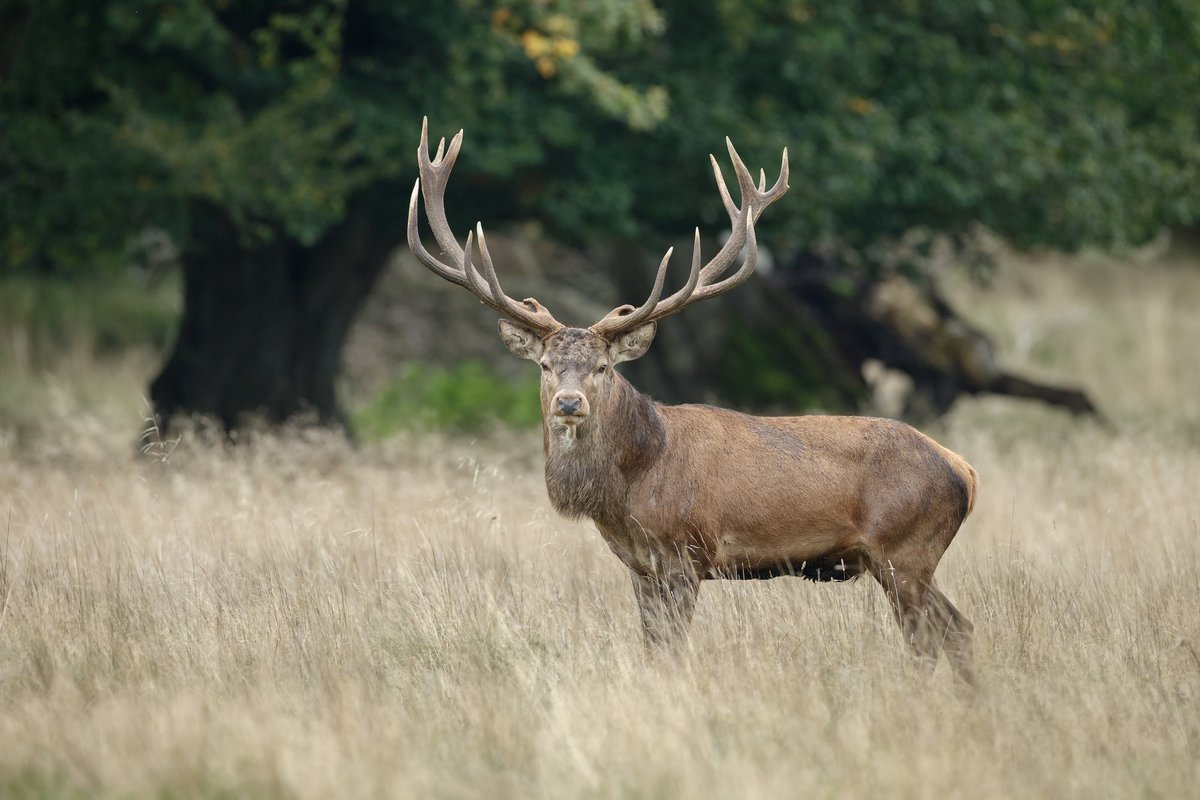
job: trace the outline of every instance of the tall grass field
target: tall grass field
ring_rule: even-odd
[[[937,572],[941,588],[975,624],[979,689],[966,690],[943,663],[931,679],[914,669],[882,592],[872,580],[821,586],[794,579],[704,584],[689,646],[679,654],[644,654],[629,577],[590,524],[560,520],[545,499],[537,428],[458,437],[410,432],[353,447],[330,435],[258,436],[235,448],[151,436],[147,455],[134,455],[154,353],[127,350],[98,357],[87,343],[64,346],[53,359],[32,358],[24,330],[0,328],[0,797],[778,798],[783,797],[1197,797],[1200,783],[1200,268],[1194,265],[1046,257],[1013,261],[987,290],[947,274],[955,304],[994,335],[1007,364],[1033,374],[1084,384],[1107,413],[1106,425],[1017,401],[967,398],[928,432],[969,459],[982,475],[978,502]]]

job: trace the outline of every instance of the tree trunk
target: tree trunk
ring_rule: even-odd
[[[394,221],[378,225],[365,210],[368,204],[352,202],[343,221],[310,248],[282,234],[251,244],[223,208],[197,201],[191,211],[192,231],[182,258],[184,274],[184,310],[174,350],[151,385],[151,399],[161,429],[183,415],[216,419],[228,432],[255,418],[275,425],[301,416],[325,425],[346,425],[334,391],[343,344],[350,326],[400,237]]]

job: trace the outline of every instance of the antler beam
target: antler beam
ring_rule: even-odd
[[[481,302],[503,315],[547,335],[564,327],[536,300],[529,298],[518,302],[503,292],[496,275],[481,224],[477,223],[475,235],[482,264],[482,274],[473,262],[473,234],[468,232],[465,247],[460,247],[447,221],[444,206],[444,193],[449,176],[461,148],[463,133],[462,129],[453,137],[447,149],[444,137],[440,140],[435,156],[430,157],[428,142],[428,118],[423,118],[421,140],[417,153],[420,176],[415,185],[410,199],[407,235],[409,246],[420,261],[435,274],[472,292]],[[442,254],[449,261],[438,260],[423,246],[418,229],[418,195],[423,195],[427,220]]]
[[[742,203],[740,208],[733,203],[717,160],[709,154],[719,193],[732,225],[732,234],[721,249],[708,264],[701,267],[700,239],[698,227],[695,233],[692,262],[688,280],[682,288],[664,300],[660,300],[666,272],[673,250],[669,249],[660,264],[650,296],[642,306],[622,305],[591,326],[591,331],[610,339],[647,322],[658,320],[680,311],[692,303],[727,292],[743,283],[754,273],[757,261],[757,243],[753,226],[764,209],[784,194],[788,188],[789,167],[786,147],[783,152],[779,177],[770,190],[766,189],[766,174],[761,170],[757,187],[729,138],[725,139],[738,181]],[[721,279],[743,248],[747,249],[745,261],[735,273]]]

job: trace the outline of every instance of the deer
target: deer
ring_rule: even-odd
[[[460,246],[446,218],[443,194],[463,141],[462,129],[430,155],[426,117],[418,150],[419,174],[409,203],[407,241],[418,261],[435,274],[470,291],[498,315],[499,336],[512,354],[539,364],[545,483],[551,505],[566,518],[591,518],[607,545],[631,573],[644,641],[650,651],[686,640],[701,584],[709,579],[766,579],[791,575],[819,582],[852,580],[866,572],[881,585],[904,638],[922,670],[931,673],[944,652],[956,676],[972,684],[972,624],[934,584],[934,570],[975,503],[978,475],[965,459],[901,421],[863,416],[754,416],[707,405],[663,405],[639,391],[614,368],[647,353],[660,320],[744,284],[757,270],[756,223],[762,212],[788,191],[789,167],[785,148],[777,182],[768,190],[762,169],[757,186],[729,138],[725,141],[740,191],[740,204],[734,204],[716,157],[709,155],[718,190],[733,232],[712,259],[702,265],[699,227],[695,232],[690,272],[683,286],[663,299],[664,283],[673,248],[662,258],[649,296],[641,306],[621,305],[587,328],[564,326],[536,299],[515,300],[502,291],[480,222]],[[441,258],[424,248],[418,226],[420,197]]]

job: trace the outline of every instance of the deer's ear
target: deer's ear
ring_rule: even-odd
[[[505,319],[500,319],[498,323],[499,334],[504,343],[513,354],[521,358],[537,361],[541,358],[544,349],[542,341],[535,331]]]
[[[619,335],[609,344],[609,353],[613,364],[634,360],[645,354],[655,335],[657,322],[649,322],[630,331]]]

